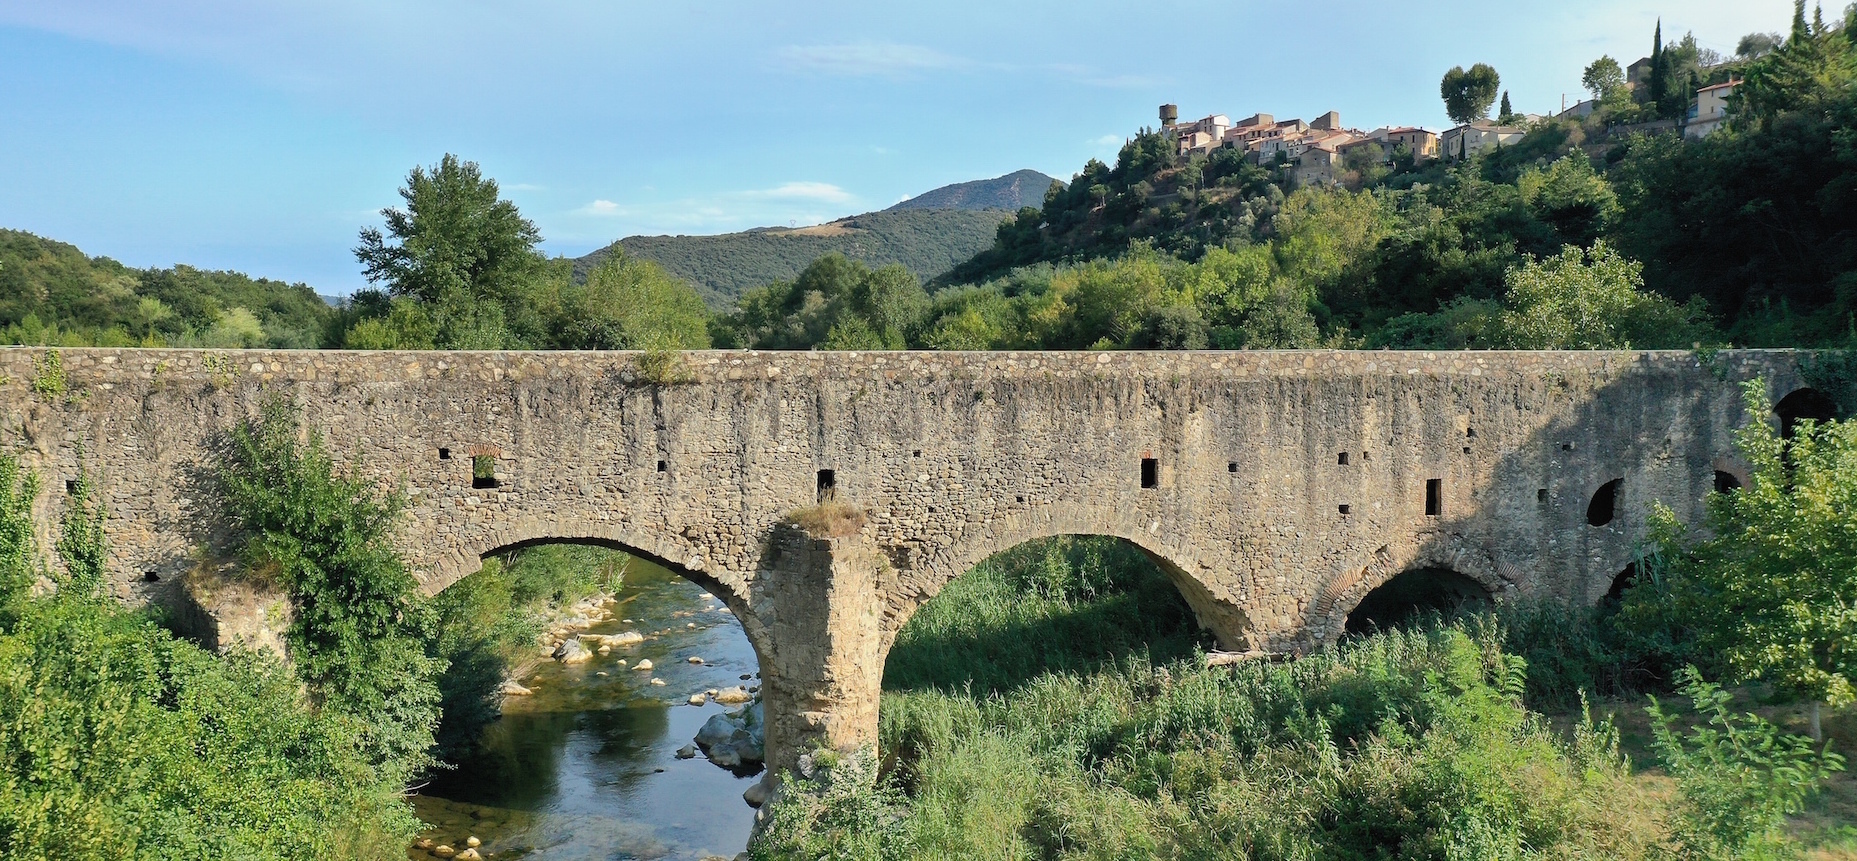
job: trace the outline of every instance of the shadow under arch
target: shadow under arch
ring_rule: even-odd
[[[1793,390],[1774,404],[1773,411],[1780,421],[1782,438],[1789,440],[1793,438],[1800,423],[1807,420],[1822,422],[1834,420],[1840,416],[1837,402],[1827,394],[1815,388],[1805,387]]]
[[[1495,596],[1478,581],[1449,567],[1425,566],[1404,570],[1366,594],[1346,615],[1344,629],[1347,634],[1366,634],[1377,630],[1399,626],[1432,613],[1447,614],[1469,606],[1486,606],[1493,603]]]
[[[1117,535],[1061,532],[1029,538],[989,555],[942,585],[935,597],[918,603],[911,618],[900,626],[884,656],[884,690],[970,690],[977,694],[1009,693],[1040,676],[1053,673],[1092,673],[1141,653],[1157,664],[1185,657],[1214,644],[1179,585],[1180,571],[1148,548]]]
[[[1104,525],[1065,520],[1040,523],[1008,522],[1008,528],[989,534],[986,540],[964,543],[924,567],[931,578],[890,610],[885,638],[893,638],[910,620],[913,614],[950,584],[987,560],[1027,544],[1055,538],[1089,537],[1118,540],[1140,551],[1173,586],[1189,606],[1201,627],[1212,633],[1224,650],[1243,650],[1249,647],[1252,624],[1237,597],[1193,574],[1194,562],[1159,541],[1156,534],[1128,524]]]

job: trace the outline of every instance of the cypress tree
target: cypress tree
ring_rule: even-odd
[[[1509,124],[1514,118],[1508,91],[1504,90],[1501,99],[1499,117],[1499,122],[1505,124]]]
[[[1660,110],[1667,90],[1667,62],[1661,36],[1661,19],[1659,18],[1656,26],[1653,49],[1650,60],[1647,101]]]

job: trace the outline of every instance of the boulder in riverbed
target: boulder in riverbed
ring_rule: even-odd
[[[507,679],[501,687],[501,693],[505,696],[528,696],[532,694],[532,690],[522,685],[514,679]]]
[[[746,762],[758,762],[764,759],[764,737],[763,706],[758,702],[737,711],[712,716],[698,731],[694,741],[703,749],[712,762],[725,767],[734,768]]]
[[[715,702],[726,705],[738,705],[750,702],[754,698],[745,688],[739,686],[718,691],[711,697]]]
[[[592,659],[594,655],[583,646],[579,638],[572,638],[565,641],[554,650],[553,657],[564,664],[581,663]]]
[[[643,659],[631,667],[637,671],[650,671],[654,665],[649,659]]]

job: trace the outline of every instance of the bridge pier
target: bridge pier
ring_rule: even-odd
[[[818,747],[846,751],[876,743],[884,657],[880,579],[890,563],[865,536],[817,539],[790,525],[776,527],[769,541],[771,561],[755,585],[756,616],[766,624],[779,648],[764,658],[762,691],[766,720],[766,763],[773,772],[796,767],[800,755]]]

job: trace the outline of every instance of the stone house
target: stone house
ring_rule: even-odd
[[[1459,160],[1466,159],[1482,151],[1510,144],[1526,135],[1526,129],[1519,126],[1502,126],[1488,120],[1479,120],[1445,131],[1440,137],[1439,144],[1444,158],[1448,160]]]

